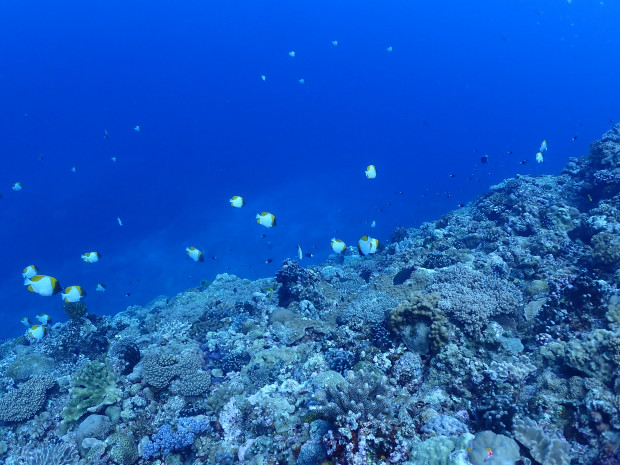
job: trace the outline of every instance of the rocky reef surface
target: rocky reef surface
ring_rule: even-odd
[[[560,176],[518,177],[501,183],[469,205],[417,229],[398,228],[378,253],[363,258],[351,249],[319,266],[304,267],[288,259],[274,278],[250,281],[223,273],[210,283],[170,298],[160,297],[145,307],[131,307],[111,318],[78,313],[67,323],[55,324],[40,342],[21,337],[0,344],[0,461],[6,465],[131,464],[337,464],[505,465],[620,464],[620,124],[592,145],[590,155],[570,161]]]

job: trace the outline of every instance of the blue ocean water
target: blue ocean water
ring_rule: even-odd
[[[225,271],[249,279],[274,275],[285,257],[296,257],[296,244],[315,256],[302,260],[303,265],[322,262],[330,254],[330,239],[335,236],[353,246],[364,233],[386,242],[396,226],[413,227],[460,206],[508,176],[559,173],[569,157],[582,155],[619,114],[620,89],[617,85],[620,8],[616,3],[586,1],[424,2],[399,0],[382,2],[274,1],[204,2],[68,2],[7,1],[0,4],[0,93],[0,195],[0,310],[3,322],[0,337],[14,337],[25,331],[19,320],[45,311],[56,321],[65,319],[60,296],[42,297],[23,288],[21,270],[31,263],[66,286],[81,285],[88,293],[84,300],[92,313],[113,314],[131,305],[143,305],[160,294],[173,295]],[[255,222],[255,214],[264,211],[273,212],[279,226],[268,230]],[[206,261],[197,264],[184,255],[186,245],[202,249]],[[100,251],[102,259],[93,265],[81,261],[82,252]],[[543,164],[536,164],[535,155],[543,138],[549,143]],[[230,208],[228,198],[241,194],[247,201],[243,209]],[[377,166],[377,179],[367,180],[363,172],[369,163]],[[97,282],[108,286],[104,293],[95,292]],[[16,181],[24,184],[20,192],[10,190]]]

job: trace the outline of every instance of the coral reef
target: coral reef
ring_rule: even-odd
[[[378,464],[473,465],[483,464],[616,465],[620,462],[620,136],[620,124],[592,145],[590,155],[570,161],[560,176],[520,177],[503,181],[465,207],[414,229],[398,228],[375,255],[362,257],[353,249],[329,258],[325,264],[303,267],[294,260],[286,260],[275,277],[253,281],[222,273],[205,285],[106,317],[87,313],[53,326],[41,342],[23,338],[0,342],[0,460],[8,465],[94,464],[139,465],[249,464],[346,465]]]

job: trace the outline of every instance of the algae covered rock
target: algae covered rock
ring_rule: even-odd
[[[99,440],[103,440],[109,432],[112,426],[108,416],[93,414],[85,418],[80,424],[76,430],[75,435],[76,442],[81,448],[82,444],[82,441],[87,438],[94,438]]]
[[[34,352],[19,356],[7,369],[6,376],[18,381],[24,381],[33,376],[38,376],[46,374],[50,372],[54,369],[55,365],[54,361],[49,357],[48,357],[43,354]]]
[[[435,436],[415,445],[413,449],[409,452],[409,458],[408,465],[470,465],[465,457],[467,448],[474,436],[468,432],[459,437]]]

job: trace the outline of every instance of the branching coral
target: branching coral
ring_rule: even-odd
[[[97,412],[101,407],[116,403],[120,397],[120,392],[116,386],[116,380],[107,363],[94,361],[83,366],[81,370],[75,375],[71,382],[72,388],[71,392],[72,396],[70,402],[61,413],[65,422],[77,420],[88,412]]]

